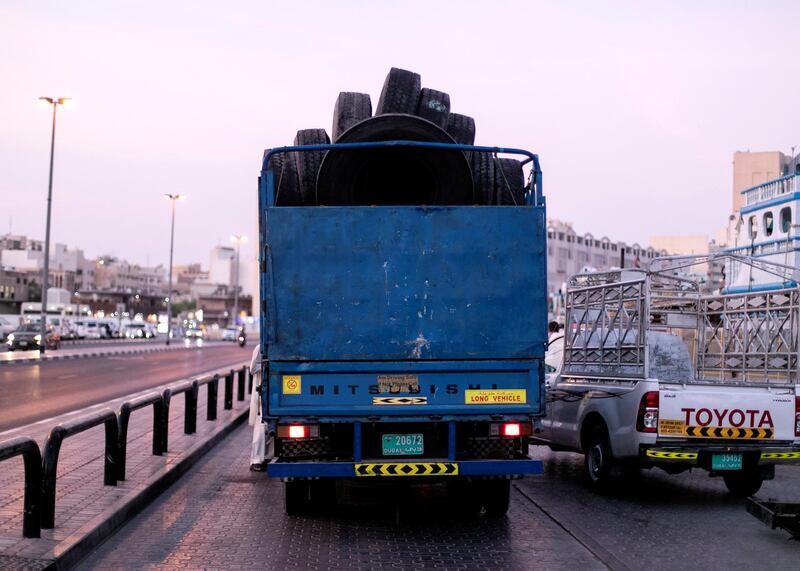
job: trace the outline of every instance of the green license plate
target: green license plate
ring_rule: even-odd
[[[713,454],[712,459],[712,470],[742,470],[742,454]]]
[[[404,455],[423,455],[423,434],[387,434],[382,436],[382,445],[383,455],[387,456]]]

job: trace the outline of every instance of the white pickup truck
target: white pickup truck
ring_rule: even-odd
[[[637,270],[624,270],[573,276],[568,285],[564,336],[553,338],[548,355],[548,412],[538,439],[555,450],[584,452],[586,477],[593,487],[603,488],[619,468],[661,468],[672,474],[695,468],[705,469],[713,476],[721,476],[732,495],[745,496],[756,493],[765,479],[773,479],[775,463],[800,462],[800,398],[797,387],[800,338],[800,289],[794,288],[729,295],[702,295],[696,282],[662,273]]]

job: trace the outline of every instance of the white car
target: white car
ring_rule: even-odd
[[[5,339],[10,333],[18,328],[20,324],[20,317],[16,315],[0,315],[0,339]]]
[[[236,328],[229,328],[222,329],[221,336],[221,341],[237,341],[238,332]]]
[[[149,324],[142,322],[133,322],[128,324],[124,328],[124,337],[131,339],[147,339],[155,337],[154,329]]]

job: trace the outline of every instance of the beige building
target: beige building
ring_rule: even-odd
[[[737,213],[744,204],[744,199],[742,191],[779,177],[786,173],[791,159],[779,151],[765,151],[761,152],[737,151],[733,157],[733,211]]]

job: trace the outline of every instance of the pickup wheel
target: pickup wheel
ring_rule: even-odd
[[[392,113],[415,114],[420,93],[421,79],[419,74],[398,68],[391,68],[386,78],[376,107],[375,114],[380,115]]]
[[[606,489],[610,483],[613,460],[607,430],[603,425],[592,428],[586,443],[584,467],[585,467],[585,474],[590,487],[598,491]]]
[[[723,476],[723,480],[731,495],[738,497],[746,497],[751,496],[758,492],[763,483],[763,475],[754,470],[743,470],[745,471],[734,472]]]
[[[511,484],[510,480],[488,480],[480,484],[483,507],[487,517],[496,518],[505,516],[509,508],[510,500],[510,490]]]
[[[308,513],[311,506],[311,489],[310,482],[306,481],[289,481],[284,483],[284,502],[286,514],[292,516],[300,516]]]

